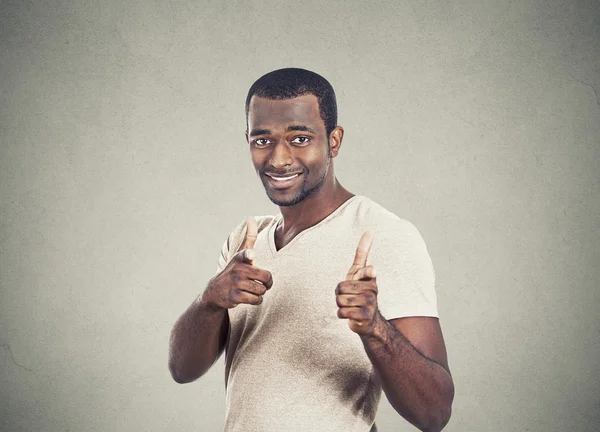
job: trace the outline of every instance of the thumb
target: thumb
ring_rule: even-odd
[[[256,255],[255,251],[252,249],[243,249],[239,251],[234,255],[233,260],[237,260],[239,262],[244,262],[249,264],[253,264],[253,260],[255,259]]]
[[[258,234],[258,230],[256,220],[251,216],[247,218],[246,225],[246,232],[244,240],[240,246],[240,250],[235,256],[236,259],[241,262],[247,262],[248,264],[252,264],[252,262],[255,258],[255,253],[253,249]]]

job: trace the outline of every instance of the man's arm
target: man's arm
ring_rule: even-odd
[[[179,383],[186,383],[194,381],[207,372],[220,356],[224,350],[229,328],[229,322],[227,309],[211,307],[198,297],[188,308],[175,323],[171,333],[169,352],[169,369],[174,380]]]
[[[348,319],[349,328],[360,336],[367,354],[373,365],[381,385],[390,403],[401,416],[423,431],[441,431],[449,420],[454,393],[454,387],[447,363],[446,351],[438,318],[429,317],[412,317],[400,318],[387,321],[380,313],[378,307],[378,290],[375,267],[366,263],[373,239],[373,234],[367,231],[361,238],[357,248],[354,262],[350,268],[346,280],[339,283],[335,290],[339,318]]]
[[[453,381],[449,371],[445,346],[438,318],[424,317],[408,317],[387,321],[377,312],[376,323],[371,334],[361,334],[360,336],[368,356],[372,363],[389,402],[399,414],[422,431],[441,431],[450,419],[454,390]]]
[[[176,322],[171,333],[169,355],[169,369],[174,380],[179,383],[187,383],[197,379],[206,373],[223,352],[227,340],[229,329],[228,309],[233,308],[242,303],[256,305],[262,303],[262,296],[273,284],[271,272],[253,266],[254,253],[253,249],[258,233],[255,218],[248,218],[245,238],[240,251],[236,253],[222,271],[209,281],[203,294],[194,301]]]

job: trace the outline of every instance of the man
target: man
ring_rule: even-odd
[[[281,214],[247,219],[233,231],[223,246],[217,272],[200,295],[178,320],[172,329],[169,365],[173,378],[180,383],[195,381],[226,351],[226,431],[376,431],[375,418],[382,388],[395,411],[423,431],[440,431],[449,420],[454,392],[437,311],[433,269],[425,244],[416,228],[367,198],[347,191],[335,178],[333,160],[339,152],[345,130],[337,124],[337,111],[334,90],[324,78],[307,70],[290,68],[267,73],[250,87],[246,102],[247,140],[255,168],[271,201],[280,207]]]

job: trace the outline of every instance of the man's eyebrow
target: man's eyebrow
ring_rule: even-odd
[[[287,127],[286,132],[297,131],[310,132],[308,133],[316,134],[316,132],[310,128],[306,126],[302,125],[293,125]]]
[[[291,125],[286,128],[286,132],[299,131],[304,132],[308,132],[313,134],[317,133],[312,129],[304,125]],[[271,134],[271,131],[267,129],[252,129],[248,136],[267,135]]]
[[[266,135],[270,134],[271,132],[270,130],[264,129],[254,129],[250,132],[249,136]]]

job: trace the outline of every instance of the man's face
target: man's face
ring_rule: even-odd
[[[253,96],[249,105],[247,138],[250,148],[253,164],[271,201],[278,206],[292,206],[300,202],[310,195],[318,192],[324,184],[328,172],[330,160],[329,153],[329,143],[324,122],[320,116],[317,97],[313,95],[304,95],[293,99],[275,100]]]

